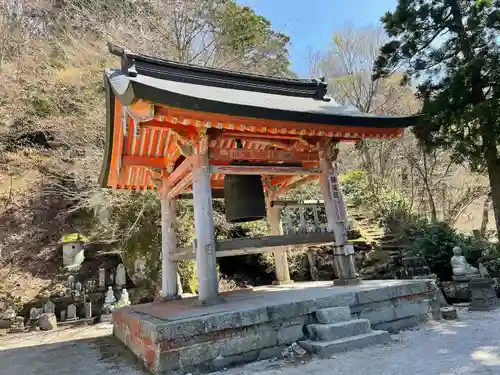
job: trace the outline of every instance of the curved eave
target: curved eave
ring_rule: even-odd
[[[386,129],[391,128],[398,129],[417,125],[418,115],[401,117],[383,116],[376,116],[354,111],[348,111],[339,107],[334,107],[328,103],[308,98],[302,98],[226,89],[218,87],[209,87],[180,82],[167,81],[145,76],[129,77],[117,70],[107,70],[105,74],[114,93],[123,105],[129,105],[140,99],[162,105],[209,113],[216,113],[225,115],[288,122],[315,124],[329,126],[365,127]],[[339,113],[331,113],[338,109]]]
[[[105,141],[104,158],[101,170],[99,177],[98,182],[101,187],[108,188],[112,187],[108,183],[111,162],[113,150],[114,121],[115,111],[115,95],[113,91],[110,86],[107,76],[105,75],[104,79],[104,83],[106,95],[106,126]]]

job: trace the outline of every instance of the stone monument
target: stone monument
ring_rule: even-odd
[[[32,307],[30,310],[30,319],[33,320],[37,320],[39,317],[39,312],[37,308],[36,307]]]
[[[451,259],[451,264],[453,272],[453,279],[458,280],[469,279],[480,276],[478,269],[470,265],[462,254],[462,251],[460,247],[457,246],[453,248],[454,255]]]
[[[98,284],[100,288],[104,288],[106,283],[106,272],[105,268],[101,268],[99,269]]]
[[[116,285],[121,286],[127,285],[126,284],[126,273],[125,266],[122,264],[124,263],[120,263],[117,268],[115,277]]]
[[[85,313],[85,317],[86,319],[90,319],[92,316],[92,302],[85,302],[84,305]]]
[[[53,302],[49,300],[45,303],[44,307],[44,311],[45,313],[49,313],[51,314],[55,313],[55,306]]]
[[[70,304],[67,309],[67,320],[76,320],[77,318],[77,309],[75,305],[74,304]]]
[[[69,289],[71,290],[75,289],[75,279],[73,275],[70,275],[68,278],[67,282],[68,286]]]

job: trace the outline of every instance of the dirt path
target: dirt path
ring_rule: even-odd
[[[460,320],[451,322],[428,324],[415,331],[407,331],[394,336],[391,344],[384,346],[368,348],[364,350],[336,355],[332,359],[322,360],[315,358],[306,361],[289,364],[279,361],[264,361],[218,373],[218,375],[273,375],[277,374],[290,375],[365,375],[370,374],[379,375],[493,375],[500,374],[500,309],[494,312],[460,312]],[[67,329],[50,332],[38,332],[0,337],[0,375],[106,375],[110,374],[131,375],[147,375],[140,364],[112,337],[110,325],[97,325],[95,326]]]

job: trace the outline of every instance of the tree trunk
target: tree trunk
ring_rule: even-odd
[[[496,147],[494,148],[488,148],[487,152],[487,166],[490,183],[492,204],[495,218],[497,232],[497,236],[500,241],[500,163],[496,154]]]
[[[424,180],[425,189],[427,193],[431,214],[431,222],[433,223],[437,222],[437,211],[432,191],[428,182],[426,178]]]
[[[491,202],[491,195],[488,195],[485,200],[483,207],[482,217],[481,224],[479,232],[481,237],[484,238],[486,237],[486,232],[489,220],[489,209]]]
[[[361,140],[359,143],[359,149],[361,153],[363,164],[363,169],[365,170],[367,179],[368,187],[372,192],[374,187],[373,178],[373,164],[368,145],[367,146],[366,140]]]

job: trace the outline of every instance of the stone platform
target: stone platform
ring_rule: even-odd
[[[214,306],[198,306],[196,298],[131,306],[113,311],[114,335],[126,345],[146,366],[154,374],[178,374],[208,372],[243,363],[278,356],[288,344],[309,338],[305,325],[316,323],[316,311],[330,307],[349,306],[354,319],[368,319],[374,329],[395,332],[418,324],[426,320],[435,309],[439,310],[436,287],[432,280],[385,280],[381,281],[366,281],[354,286],[333,286],[331,281],[299,283],[277,286],[262,287],[221,294],[223,302]]]

